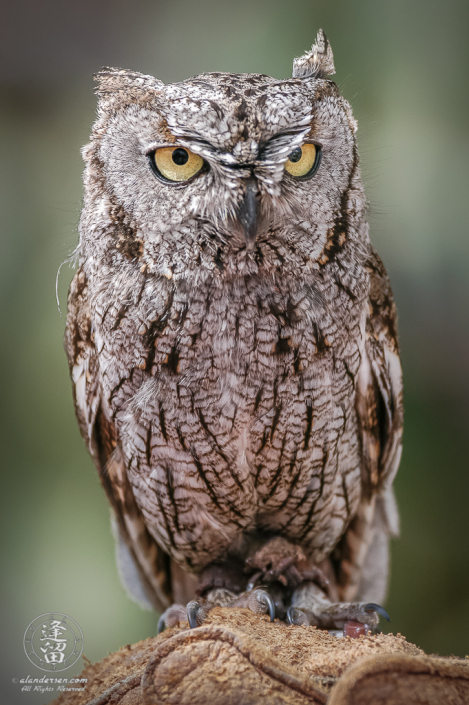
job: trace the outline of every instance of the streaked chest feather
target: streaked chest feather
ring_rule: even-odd
[[[354,401],[354,379],[361,359],[363,307],[331,284],[320,293],[311,281],[292,291],[268,290],[256,281],[243,281],[230,289],[193,291],[189,303],[185,292],[171,291],[155,320],[141,321],[150,303],[143,298],[122,321],[108,312],[103,324],[100,369],[110,411],[115,419],[136,497],[158,539],[172,552],[200,550],[202,517],[206,517],[205,533],[216,532],[218,537],[213,545],[232,542],[236,534],[257,530],[279,530],[298,538],[311,533],[312,526],[337,505],[345,519],[358,499],[354,498],[358,463]],[[135,363],[117,367],[125,352]],[[345,522],[341,518],[331,540],[335,541]],[[177,548],[169,545],[169,535]]]

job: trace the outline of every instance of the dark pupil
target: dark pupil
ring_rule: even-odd
[[[186,149],[178,148],[173,151],[172,156],[173,161],[176,165],[181,166],[187,163],[189,158],[189,155]]]
[[[296,148],[289,156],[289,161],[293,162],[294,163],[299,162],[302,156],[302,149],[300,148]]]

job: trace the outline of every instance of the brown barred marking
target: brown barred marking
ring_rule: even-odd
[[[172,346],[170,353],[166,357],[164,363],[163,361],[163,366],[167,368],[169,372],[175,375],[179,373],[179,361],[180,357],[179,352],[176,346]]]
[[[177,141],[177,139],[170,130],[167,123],[166,119],[160,118],[159,128],[165,141],[171,144],[175,144]]]
[[[127,260],[132,261],[140,259],[143,254],[144,248],[144,244],[142,239],[138,237],[138,227],[129,217],[122,206],[115,204],[110,211],[110,216],[115,228],[116,248]]]
[[[165,421],[165,415],[164,408],[160,400],[159,405],[159,415],[160,429],[162,434],[165,441],[166,442],[168,442],[168,436]]]
[[[334,258],[342,249],[346,240],[346,231],[344,228],[342,222],[339,227],[329,229],[327,235],[327,240],[322,253],[318,261],[320,265],[324,265],[328,262],[334,259]]]
[[[313,406],[309,404],[306,408],[306,427],[304,435],[303,450],[307,450],[309,446],[309,442],[310,440],[313,423]]]

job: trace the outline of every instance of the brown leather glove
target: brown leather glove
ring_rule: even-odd
[[[465,659],[430,657],[400,635],[362,636],[356,639],[339,638],[312,627],[287,625],[281,622],[270,623],[267,617],[258,617],[248,610],[215,608],[201,627],[189,631],[186,624],[132,646],[125,647],[94,665],[87,666],[80,677],[89,679],[84,691],[63,693],[52,705],[241,705],[302,705],[326,702],[330,705],[411,705],[469,704],[469,662]]]

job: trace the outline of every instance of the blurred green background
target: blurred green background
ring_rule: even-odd
[[[166,82],[177,81],[204,71],[259,72],[282,78],[291,74],[292,59],[310,47],[319,26],[327,32],[334,52],[339,86],[351,102],[359,124],[358,137],[374,242],[390,273],[399,310],[406,411],[404,455],[396,486],[401,515],[401,538],[393,543],[390,597],[387,604],[392,617],[392,628],[431,653],[466,655],[469,651],[469,507],[468,358],[469,323],[468,190],[468,3],[463,0],[277,0],[197,1],[53,0],[3,2],[0,35],[1,223],[0,287],[2,326],[1,364],[2,562],[2,703],[48,703],[52,696],[21,692],[11,678],[42,675],[26,660],[21,641],[29,621],[49,610],[64,612],[76,620],[85,634],[85,654],[93,661],[120,647],[156,633],[156,615],[141,610],[128,599],[117,578],[107,502],[77,428],[62,341],[66,293],[73,271],[63,266],[59,277],[60,315],[54,298],[57,269],[75,247],[82,189],[80,148],[86,141],[96,112],[91,73],[108,64],[153,74]]]

